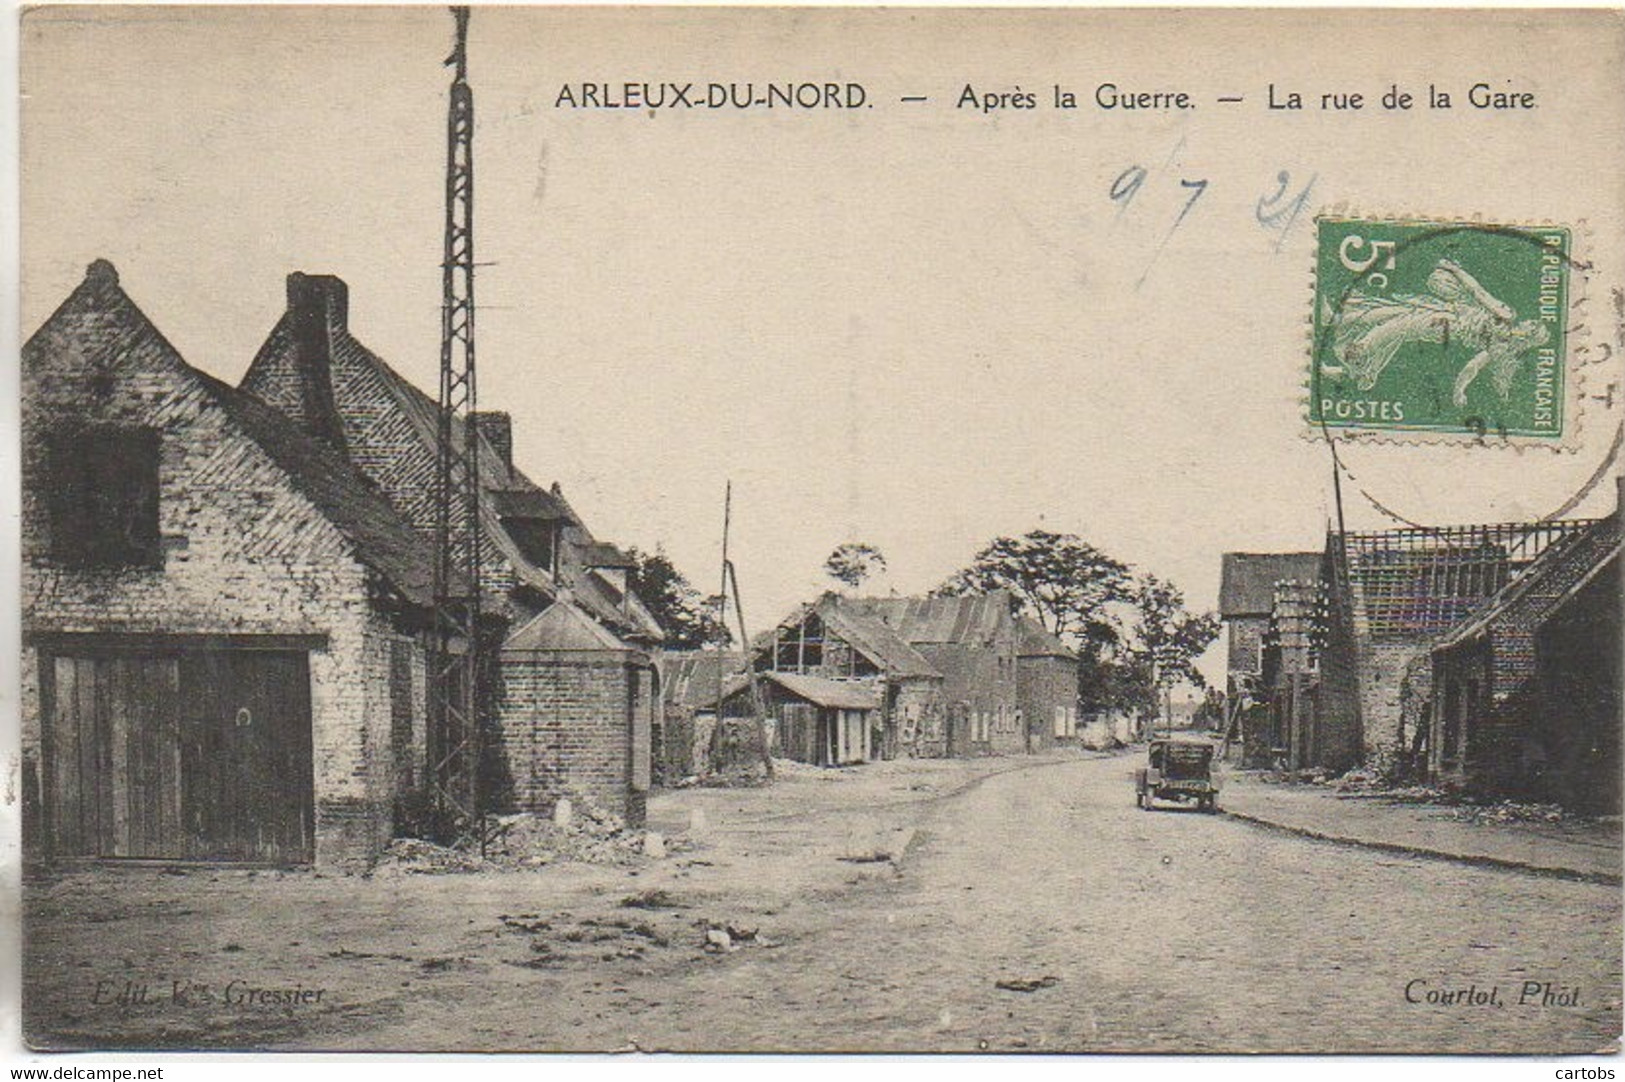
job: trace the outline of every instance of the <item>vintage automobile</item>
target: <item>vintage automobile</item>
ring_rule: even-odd
[[[1219,786],[1213,777],[1212,766],[1215,750],[1211,742],[1197,738],[1168,738],[1153,738],[1148,745],[1146,766],[1136,771],[1136,804],[1144,810],[1151,810],[1156,799],[1184,802],[1194,801],[1200,810],[1210,812],[1215,811]]]

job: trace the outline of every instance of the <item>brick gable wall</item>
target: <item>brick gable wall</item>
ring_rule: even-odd
[[[1065,657],[1033,656],[1018,658],[1018,705],[1031,737],[1031,750],[1038,751],[1052,747],[1058,742],[1068,743],[1075,741],[1055,736],[1056,710],[1068,711],[1075,732],[1077,721],[1078,697],[1078,671],[1076,662]]]
[[[113,372],[89,372],[82,358],[100,344],[92,325],[71,338],[45,331],[31,344],[23,375],[22,599],[25,630],[32,633],[326,635],[326,646],[309,653],[318,864],[333,866],[367,861],[389,834],[392,800],[387,666],[377,663],[400,634],[373,608],[369,572],[355,559],[344,536],[323,517],[258,446],[239,431],[191,371],[150,338],[124,353]],[[158,569],[73,570],[52,564],[43,495],[49,485],[42,447],[51,429],[80,422],[156,426],[161,434],[159,518],[164,562]],[[39,650],[25,650],[22,717],[25,754],[38,756],[41,739]]]
[[[954,754],[1013,753],[1025,751],[1026,740],[1017,717],[1016,662],[1013,639],[986,645],[916,643],[915,647],[945,678],[941,694],[956,730],[951,742]]]

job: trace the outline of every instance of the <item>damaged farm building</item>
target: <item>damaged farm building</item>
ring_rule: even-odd
[[[236,389],[189,365],[130,299],[111,264],[100,261],[23,348],[24,779],[30,854],[58,858],[139,858],[365,867],[394,837],[417,827],[428,789],[427,682],[433,566],[433,486],[437,405],[349,333],[347,287],[333,276],[289,275],[286,309]],[[548,813],[565,796],[640,823],[650,782],[650,728],[660,695],[654,658],[662,632],[628,587],[626,555],[594,536],[557,487],[538,487],[513,463],[511,423],[504,413],[479,414],[483,604],[490,634],[501,644],[483,696],[491,704],[485,773],[492,811]]]

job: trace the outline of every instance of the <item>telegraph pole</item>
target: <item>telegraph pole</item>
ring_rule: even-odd
[[[435,831],[451,842],[484,844],[483,807],[479,779],[484,651],[480,631],[479,439],[475,423],[476,393],[473,218],[473,96],[467,80],[466,44],[469,8],[454,6],[455,45],[446,65],[454,69],[448,104],[442,315],[435,507],[434,629],[432,638],[430,743],[432,799]]]

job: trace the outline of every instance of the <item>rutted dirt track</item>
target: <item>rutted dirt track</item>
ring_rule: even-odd
[[[891,764],[827,774],[798,772],[764,791],[687,790],[657,799],[652,825],[678,835],[703,810],[692,848],[631,868],[560,864],[527,872],[351,878],[233,871],[92,870],[38,879],[27,890],[27,1013],[30,1036],[39,1045],[561,1050],[1423,1051],[1586,1052],[1612,1045],[1620,1031],[1620,899],[1618,889],[1321,844],[1210,815],[1135,810],[1126,757]],[[1499,988],[1498,1005],[1427,1004],[1427,992]],[[1528,982],[1578,992],[1577,1005],[1517,1003]]]

